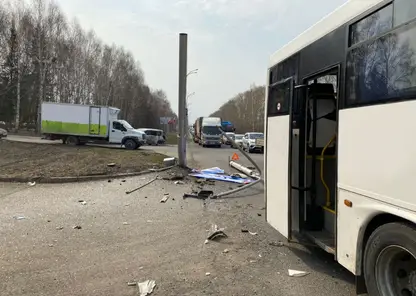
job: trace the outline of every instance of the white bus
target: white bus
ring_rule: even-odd
[[[357,295],[366,291],[372,296],[416,295],[416,139],[416,35],[416,0],[350,0],[272,55],[268,71],[265,120],[266,131],[265,168],[265,184],[266,218],[268,223],[288,239],[308,238],[333,255],[338,262],[357,277]]]

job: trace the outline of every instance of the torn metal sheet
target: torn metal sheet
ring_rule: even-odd
[[[155,289],[156,284],[154,280],[147,280],[143,282],[141,282],[137,284],[139,288],[140,296],[145,296],[150,295],[153,291],[154,287]]]
[[[201,178],[220,181],[229,182],[240,184],[247,184],[252,182],[252,180],[250,179],[241,178],[236,176],[232,176],[228,175],[211,173],[205,173],[201,171],[193,171],[195,172],[188,175],[191,176],[198,178]]]

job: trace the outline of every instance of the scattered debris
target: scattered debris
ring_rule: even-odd
[[[169,195],[165,195],[160,201],[160,203],[166,203],[169,198]]]
[[[158,179],[158,174],[157,176],[146,183],[132,190],[128,191],[126,191],[126,194],[130,194],[138,190],[143,188],[148,185],[152,183]],[[146,196],[145,198],[147,198]]]
[[[131,225],[127,222],[123,222],[123,225]]]
[[[206,276],[210,276],[212,274],[210,272],[206,272],[205,274]]]
[[[36,184],[36,182],[32,181],[34,182],[28,182],[27,185],[31,187],[35,186]]]
[[[163,159],[164,166],[167,167],[174,166],[176,163],[176,159],[173,157],[169,157],[171,158],[167,158]]]
[[[243,184],[251,183],[252,181],[251,179],[245,178],[241,178],[237,176],[234,176],[225,174],[224,170],[221,169],[217,167],[213,167],[215,168],[212,168],[200,170],[193,169],[191,174],[188,175],[198,178],[222,181]]]
[[[301,277],[305,276],[309,274],[309,272],[295,270],[289,269],[288,271],[288,275],[291,277]]]
[[[248,262],[252,263],[256,263],[258,261],[256,260],[251,260]]]
[[[130,286],[137,286],[137,282],[128,282],[127,285]]]
[[[123,183],[127,181],[124,179],[120,181],[123,182]]]
[[[13,218],[16,220],[23,220],[27,218],[24,216],[14,216]]]
[[[52,244],[47,245],[50,247],[51,247],[55,246]]]
[[[185,183],[181,181],[175,181],[174,184],[177,185],[182,185]]]
[[[171,173],[166,173],[162,178],[163,180],[174,181],[178,180],[182,180],[186,177],[181,173],[175,172],[169,172]]]
[[[87,203],[87,202],[83,200],[79,200],[77,201],[83,205],[86,205]]]
[[[153,290],[156,285],[155,281],[153,280],[146,280],[146,281],[138,283],[137,284],[138,288],[139,287],[140,296],[145,296],[150,295],[153,291]]]
[[[47,221],[48,223],[52,221],[48,219]]]
[[[201,190],[196,194],[186,194],[186,192],[183,196],[184,200],[186,198],[195,198],[204,200],[208,198],[212,198],[214,194],[213,191],[207,190]]]
[[[225,238],[229,237],[225,234],[224,229],[224,228],[219,229],[217,225],[213,225],[212,228],[211,232],[212,232],[207,238],[207,240],[217,240],[217,239],[225,237]]]
[[[117,164],[113,163],[108,163],[107,166],[109,167],[113,167]]]
[[[83,228],[79,225],[77,225],[72,228],[74,229],[81,229]]]
[[[228,249],[224,249],[223,252],[224,253],[229,253],[229,250]]]
[[[148,223],[152,223],[154,221],[150,220],[145,221]]]
[[[272,246],[280,247],[284,246],[284,243],[280,241],[276,242],[270,242],[269,245]]]
[[[247,179],[248,177],[248,176],[242,173],[235,173],[230,176],[235,177]]]
[[[261,213],[257,213],[257,214],[259,217],[263,215]]]
[[[208,244],[209,242],[209,240],[207,238],[204,242],[204,244]]]
[[[258,234],[255,232],[251,232],[249,231],[250,234],[254,236]]]
[[[65,228],[61,226],[59,226],[55,228],[57,229],[55,230],[63,230]]]
[[[109,183],[111,183],[113,181],[109,179],[108,182]]]

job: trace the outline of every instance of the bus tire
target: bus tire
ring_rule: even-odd
[[[406,295],[413,295],[414,292],[405,283],[414,282],[416,278],[416,229],[413,227],[404,223],[395,222],[386,224],[379,227],[371,234],[367,242],[365,249],[363,262],[364,276],[369,296],[389,295],[393,296]]]
[[[126,139],[124,143],[125,148],[128,150],[135,150],[137,147],[138,146],[136,142],[132,139]]]

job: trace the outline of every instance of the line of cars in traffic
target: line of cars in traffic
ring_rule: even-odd
[[[236,134],[231,132],[227,132],[226,135],[234,140],[235,144],[238,145],[244,150],[250,153],[257,152],[264,153],[264,134],[259,132],[250,132],[243,134]],[[234,148],[238,148],[233,145],[231,141],[226,138],[228,137],[223,136],[222,137],[222,144],[225,145],[229,145]]]

